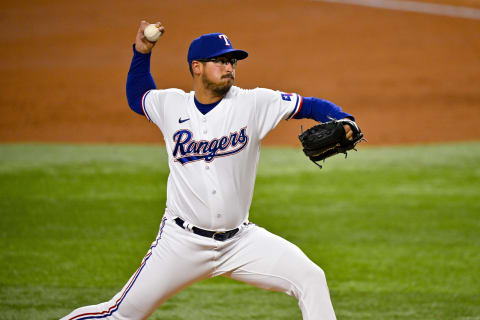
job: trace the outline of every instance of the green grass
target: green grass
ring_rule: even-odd
[[[328,160],[320,171],[296,149],[263,148],[251,213],[251,220],[295,243],[325,270],[338,319],[480,319],[480,143],[381,148],[362,148],[345,160],[340,156]],[[136,269],[156,234],[164,208],[166,179],[168,174],[165,149],[157,146],[140,146],[0,145],[0,319],[57,319],[79,306],[104,302],[117,292]],[[151,318],[164,320],[193,319],[302,319],[295,300],[281,293],[266,292],[222,277],[198,283],[176,295],[158,310]]]

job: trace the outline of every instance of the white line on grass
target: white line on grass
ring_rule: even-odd
[[[480,9],[458,6],[436,4],[411,1],[387,0],[311,0],[314,1],[357,5],[394,10],[415,12],[435,15],[439,15],[471,19],[480,20]]]

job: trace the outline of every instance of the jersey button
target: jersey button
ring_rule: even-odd
[[[201,120],[205,123],[207,120],[208,119],[204,118]]]
[[[203,133],[206,134],[207,134],[207,130],[204,130]]]
[[[212,190],[212,194],[216,194],[216,190]]]
[[[210,168],[207,164],[205,167],[206,170],[209,170]]]

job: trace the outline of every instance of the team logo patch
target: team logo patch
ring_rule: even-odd
[[[175,145],[173,152],[173,157],[183,165],[190,162],[202,160],[209,162],[213,161],[215,158],[229,156],[237,153],[243,150],[246,146],[248,144],[249,138],[246,132],[247,127],[243,127],[238,131],[230,133],[228,136],[223,136],[219,138],[215,138],[209,141],[203,140],[198,141],[193,139],[193,134],[190,130],[184,129],[178,131],[174,133],[173,138]]]
[[[291,101],[291,97],[294,95],[291,93],[281,93],[281,96],[282,100],[287,101]]]

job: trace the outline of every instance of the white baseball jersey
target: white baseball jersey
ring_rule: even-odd
[[[142,99],[142,108],[147,118],[158,126],[163,134],[168,154],[170,173],[168,178],[166,215],[171,217],[178,216],[189,223],[204,229],[222,231],[233,229],[247,221],[252,198],[257,167],[260,153],[260,143],[267,133],[275,127],[281,119],[291,119],[301,109],[302,99],[300,95],[259,88],[248,90],[233,86],[219,104],[204,116],[198,109],[194,101],[194,91],[187,93],[178,89],[152,90],[146,92]]]
[[[198,110],[194,101],[194,92],[186,93],[179,89],[151,90],[143,96],[142,105],[145,115],[161,129],[164,135],[168,155],[170,171],[167,188],[167,209],[160,225],[159,232],[137,270],[119,292],[107,302],[78,308],[61,320],[113,319],[138,320],[146,319],[161,305],[174,294],[193,283],[216,276],[223,276],[268,290],[284,292],[298,299],[303,320],[336,320],[324,272],[295,245],[254,224],[243,224],[248,218],[262,138],[283,119],[289,119],[298,112],[302,104],[302,97],[296,94],[289,94],[260,88],[249,90],[232,87],[227,95],[218,105],[205,115]],[[173,219],[177,216],[200,228],[220,231],[240,227],[234,236],[224,241],[200,235],[180,227]]]

